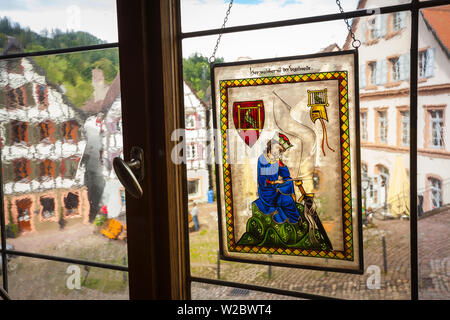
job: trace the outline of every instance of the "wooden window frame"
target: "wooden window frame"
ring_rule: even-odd
[[[368,120],[369,112],[367,108],[360,108],[360,114],[361,124],[360,122],[361,130],[361,142],[368,142],[369,140],[368,124]],[[362,118],[363,113],[365,116],[365,127],[363,124]],[[365,136],[364,134],[365,132]]]
[[[437,180],[439,181],[441,185],[440,192],[440,198],[442,202],[444,194],[443,191],[444,191],[443,184],[443,178],[435,174],[427,174],[425,177],[425,183],[426,189],[425,187],[424,201],[423,205],[426,212],[427,211],[432,210],[432,202],[431,195],[432,191],[431,180]]]
[[[400,106],[396,107],[397,111],[396,128],[397,128],[396,137],[397,146],[403,148],[409,148],[409,144],[407,145],[403,144],[403,136],[402,117],[402,112],[410,111],[410,110],[409,106]],[[411,134],[408,130],[409,136]],[[408,140],[409,140],[410,143],[410,137]],[[408,129],[409,130],[409,126],[408,125]]]
[[[18,144],[23,143],[28,144],[29,142],[29,124],[30,123],[21,121],[14,120],[10,122],[11,124],[11,136],[12,142],[13,144],[20,143]]]
[[[379,107],[374,109],[375,113],[375,143],[378,145],[388,145],[389,143],[389,126],[388,107]],[[379,115],[380,111],[385,113],[385,139],[384,143],[380,138]]]
[[[388,65],[388,69],[387,82],[385,85],[386,88],[389,88],[398,86],[402,83],[401,76],[400,55],[394,55],[386,57]],[[393,66],[392,61],[393,59],[397,59],[398,67],[398,75],[399,79],[394,80],[393,77]]]
[[[430,112],[432,111],[436,111],[441,110],[443,114],[443,126],[445,129],[446,119],[446,109],[447,105],[423,105],[425,115],[424,119],[425,119],[424,133],[423,131],[424,141],[424,149],[426,149],[430,151],[445,151],[446,149],[445,137],[443,137],[443,144],[441,148],[431,146],[431,116]]]

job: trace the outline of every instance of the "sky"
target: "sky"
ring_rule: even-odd
[[[38,33],[45,29],[59,28],[64,31],[69,29],[74,30],[87,31],[101,39],[110,42],[117,42],[117,24],[115,0],[0,0],[0,16],[8,16],[14,21]],[[223,35],[216,56],[225,58],[225,61],[233,61],[243,57],[256,58],[264,58],[313,53],[333,43],[342,46],[347,35],[347,31],[344,21],[320,23],[300,26],[287,27]],[[226,26],[232,26],[273,21],[325,14],[339,13],[335,0],[235,0]],[[182,20],[182,28],[183,32],[195,31],[204,29],[221,28],[229,2],[228,0],[181,0]],[[196,52],[209,57],[213,51],[217,36],[183,40],[183,56],[187,57]],[[358,0],[340,0],[345,11],[355,10]]]

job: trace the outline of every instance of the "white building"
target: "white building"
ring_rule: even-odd
[[[377,208],[387,206],[391,212],[395,212],[394,207],[405,207],[409,202],[408,182],[409,172],[409,92],[410,60],[409,53],[410,47],[411,23],[409,11],[356,19],[353,28],[356,38],[361,40],[362,44],[359,50],[360,101],[361,113],[361,144],[362,168],[372,179],[372,184],[368,191],[368,205]],[[418,194],[423,197],[423,209],[426,211],[450,203],[450,146],[447,142],[450,137],[447,129],[450,123],[447,107],[450,103],[450,44],[448,39],[450,15],[449,6],[421,10],[419,17],[419,43],[418,70],[419,74],[418,103]],[[358,9],[379,7],[409,2],[409,0],[359,0]],[[349,36],[344,49],[351,48],[351,40]]]
[[[184,81],[184,94],[186,141],[186,157],[187,179],[189,200],[198,201],[207,201],[207,194],[209,189],[210,179],[208,168],[207,149],[208,144],[207,112],[211,112],[207,107],[196,95],[190,86]]]
[[[58,228],[61,221],[78,221],[88,222],[89,202],[87,198],[87,191],[84,185],[84,171],[79,165],[86,143],[81,127],[84,120],[82,112],[68,102],[60,88],[49,83],[44,74],[31,58],[0,60],[0,123],[1,153],[6,223],[18,225],[19,231],[37,231],[45,229]],[[15,39],[11,37],[2,54],[20,52],[22,49]]]

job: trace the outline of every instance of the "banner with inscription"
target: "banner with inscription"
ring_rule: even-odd
[[[305,56],[219,64],[212,65],[213,101],[214,119],[218,134],[215,144],[216,152],[216,173],[218,201],[220,249],[222,259],[229,260],[358,273],[362,272],[362,245],[361,206],[359,186],[360,172],[358,106],[357,51],[343,51]]]

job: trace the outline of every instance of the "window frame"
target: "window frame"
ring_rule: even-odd
[[[171,157],[163,132],[170,135],[173,125],[184,128],[184,119],[183,93],[182,64],[182,40],[188,38],[321,22],[357,18],[379,14],[407,11],[411,13],[411,64],[410,97],[411,117],[410,176],[411,198],[410,240],[411,248],[411,300],[418,300],[417,200],[417,135],[418,35],[419,11],[424,8],[448,4],[445,0],[425,1],[413,0],[409,3],[366,10],[358,10],[340,13],[255,24],[182,33],[181,28],[181,0],[142,2],[133,2],[117,0],[121,62],[125,58],[144,63],[145,70],[134,70],[121,69],[121,78],[132,79],[134,74],[136,80],[131,83],[123,83],[122,94],[128,98],[127,104],[141,105],[142,101],[138,99],[143,92],[153,97],[154,102],[163,104],[163,108],[155,107],[151,118],[143,117],[151,123],[145,135],[137,134],[124,125],[124,136],[136,143],[144,142],[147,134],[156,133],[148,146],[157,148]],[[138,215],[132,219],[140,220],[143,229],[149,229],[169,241],[157,241],[163,244],[159,250],[148,235],[130,233],[129,241],[136,245],[130,257],[145,259],[144,264],[151,267],[157,253],[163,254],[153,268],[146,268],[139,272],[130,273],[130,299],[154,297],[176,297],[185,299],[190,297],[190,283],[194,281],[240,288],[309,299],[334,298],[318,295],[225,281],[191,277],[189,269],[189,246],[177,239],[189,240],[185,230],[187,226],[187,219],[183,217],[187,213],[185,167],[170,166],[167,161],[167,167],[159,172],[150,171],[148,163],[156,165],[161,163],[159,155],[153,155],[146,163],[146,172],[159,182],[164,181],[172,183],[167,193],[162,196],[159,204],[151,204],[153,188],[144,181],[144,189],[150,195],[144,206],[159,213],[166,208],[168,214],[143,218],[139,210],[138,201],[129,201],[129,208]],[[75,263],[124,271],[129,271],[126,267],[108,266],[90,261],[30,254],[6,249],[6,239],[2,236],[2,249],[3,273],[6,274],[6,254],[13,254],[63,262]],[[0,58],[6,59],[118,47],[118,43],[8,55]],[[150,70],[155,70],[152,76],[161,80],[164,85],[152,87],[146,86],[145,75]],[[129,109],[124,113],[124,118],[142,115],[142,111]],[[147,64],[149,56],[164,63]],[[182,234],[164,233],[168,227],[172,231],[172,226]],[[1,233],[5,234],[4,219],[0,219]],[[0,289],[0,295],[4,298],[8,298],[7,290]],[[124,154],[128,154],[131,146],[125,143]],[[0,204],[3,209],[3,191],[0,191]],[[3,286],[7,289],[7,278],[3,277]],[[149,241],[149,246],[141,246],[143,240]],[[152,99],[145,99],[147,108]],[[149,44],[157,45],[149,51]],[[167,125],[161,130],[161,121]],[[168,219],[173,224],[163,224]],[[134,268],[130,262],[130,271]]]

